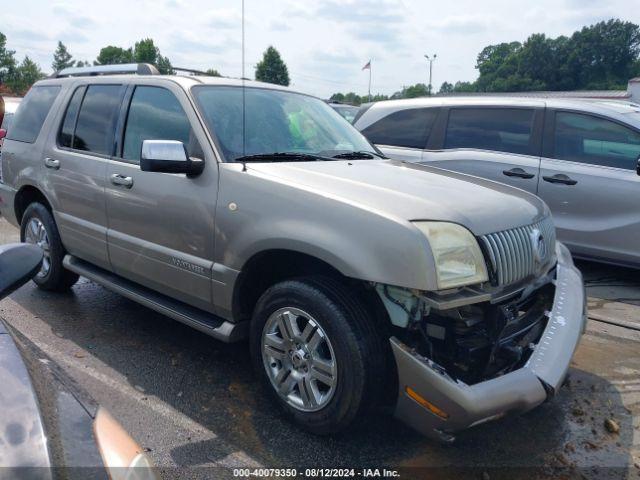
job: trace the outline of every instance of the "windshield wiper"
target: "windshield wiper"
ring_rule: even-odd
[[[335,158],[321,156],[320,155],[292,152],[275,152],[273,153],[267,153],[248,155],[236,158],[235,162],[280,162],[303,161],[307,161],[311,160],[316,161],[331,161]]]
[[[382,159],[388,158],[376,152],[366,151],[354,151],[352,152],[347,152],[336,154],[331,158],[338,159],[373,159],[375,155],[375,157],[384,158]]]

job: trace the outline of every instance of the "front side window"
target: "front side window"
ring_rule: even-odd
[[[113,155],[115,127],[124,89],[121,85],[89,85],[81,106],[73,139],[73,149],[104,155]]]
[[[335,152],[369,151],[374,150],[367,140],[353,127],[346,122],[329,106],[321,100],[301,94],[290,92],[250,87],[246,87],[243,95],[243,87],[223,86],[197,86],[192,89],[208,128],[217,139],[227,161],[233,161],[245,155],[256,155],[288,152],[304,154],[329,155]],[[243,103],[245,114],[243,120]]]
[[[431,108],[420,108],[416,109],[408,109],[395,112],[381,119],[364,129],[362,133],[374,144],[414,148],[425,148],[431,129],[435,121],[437,114],[437,109]]]
[[[35,142],[41,130],[45,120],[60,90],[60,86],[36,86],[31,89],[22,102],[16,113],[12,123],[12,127],[8,132],[8,139],[22,142],[31,143]]]
[[[617,123],[605,119],[583,114],[567,112],[557,112],[556,117],[554,137],[554,157],[559,159],[618,168],[635,170],[640,152],[640,133]]]
[[[194,135],[189,121],[178,100],[173,93],[166,89],[159,87],[138,86],[135,90],[130,104],[125,131],[123,153],[123,158],[138,163],[140,159],[143,140],[174,140],[182,142],[186,146],[189,156],[202,158],[202,151]]]
[[[467,148],[531,155],[535,154],[532,142],[532,132],[534,113],[534,109],[498,108],[455,108],[450,111],[445,141],[444,149]]]

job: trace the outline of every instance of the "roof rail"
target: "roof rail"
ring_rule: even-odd
[[[76,67],[66,68],[58,72],[56,72],[49,78],[57,78],[81,76],[115,75],[120,74],[156,75],[160,74],[156,67],[150,64],[144,63],[134,63],[130,64],[106,65],[101,65],[85,67]]]

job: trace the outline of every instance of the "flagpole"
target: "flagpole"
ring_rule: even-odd
[[[371,64],[371,60],[369,63],[369,85],[368,90],[369,102],[371,102],[371,74],[372,76],[371,69],[372,71]]]

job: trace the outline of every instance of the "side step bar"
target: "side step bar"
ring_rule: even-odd
[[[248,322],[232,323],[212,314],[178,301],[116,275],[70,255],[66,255],[62,261],[65,268],[149,308],[192,327],[223,342],[232,343],[245,339],[248,334]]]

